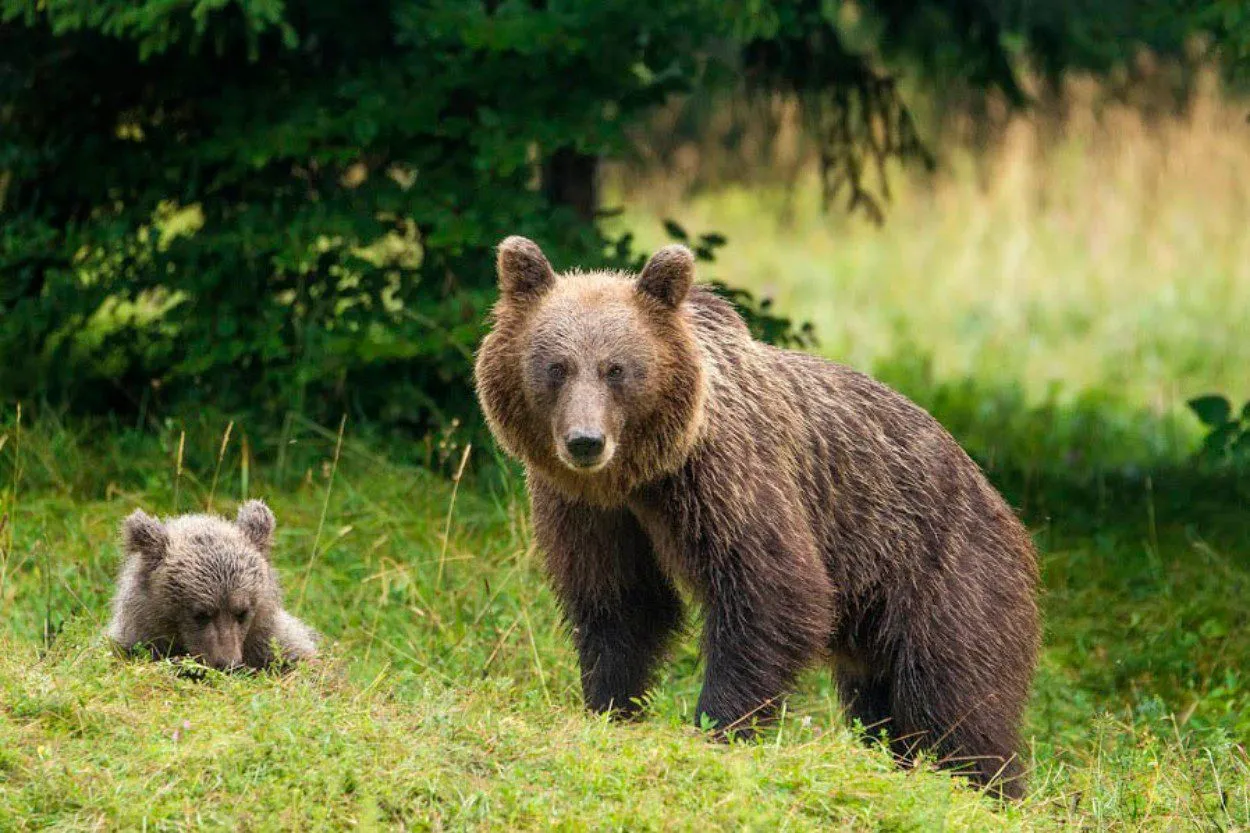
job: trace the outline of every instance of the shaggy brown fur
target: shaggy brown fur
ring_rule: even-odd
[[[693,258],[682,246],[660,250],[640,274],[573,273],[556,276],[536,244],[516,236],[502,242],[497,260],[502,294],[475,366],[479,397],[496,439],[526,466],[537,538],[579,651],[585,700],[592,709],[635,713],[682,613],[675,585],[686,585],[704,608],[705,682],[696,712],[726,730],[768,715],[802,668],[822,657],[833,661],[844,708],[867,727],[886,727],[901,755],[923,748],[1013,797],[1023,793],[1016,735],[1033,673],[1038,640],[1035,556],[1028,534],[976,466],[942,427],[919,407],[872,379],[832,362],[756,343],[732,306],[693,284]]]
[[[218,670],[246,666],[259,669],[315,656],[317,633],[283,609],[277,577],[269,561],[275,524],[274,515],[262,501],[252,500],[241,505],[235,524],[209,515],[184,515],[162,523],[138,509],[123,522],[122,533],[126,559],[113,605],[113,617],[107,634],[124,651],[142,643],[156,656],[191,656]]]

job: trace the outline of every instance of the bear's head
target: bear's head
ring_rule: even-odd
[[[571,272],[557,275],[536,243],[520,237],[509,237],[499,246],[497,265],[500,299],[493,312],[493,327],[480,348],[475,370],[478,394],[490,427],[502,446],[564,493],[602,505],[619,505],[635,487],[675,470],[686,460],[701,424],[705,382],[702,361],[686,302],[694,279],[694,258],[684,246],[670,246],[655,253],[638,276],[609,272]]]
[[[140,577],[172,643],[180,653],[185,653],[216,669],[232,669],[243,665],[244,643],[252,627],[273,617],[281,602],[269,561],[275,525],[274,515],[262,501],[252,500],[241,505],[234,523],[209,515],[186,515],[162,522],[138,509],[123,522],[123,541],[128,557],[139,560]]]

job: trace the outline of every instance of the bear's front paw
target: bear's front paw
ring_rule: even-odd
[[[614,698],[591,698],[586,700],[586,706],[589,710],[598,714],[606,714],[612,720],[622,722],[634,722],[642,719],[646,704],[639,698],[621,698],[621,702]]]

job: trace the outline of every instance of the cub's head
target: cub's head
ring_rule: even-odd
[[[272,615],[281,602],[269,561],[275,525],[274,515],[262,501],[254,500],[242,504],[234,522],[206,515],[186,515],[162,522],[138,509],[124,521],[122,530],[125,549],[129,557],[136,560],[150,601],[158,610],[171,641],[183,652],[214,668],[229,669],[242,666],[245,639],[255,623]]]
[[[638,276],[606,272],[573,272],[557,275],[538,246],[522,237],[509,237],[499,246],[497,266],[500,294],[491,331],[480,349],[475,372],[479,396],[492,431],[503,446],[568,494],[603,504],[619,503],[635,486],[678,468],[689,453],[700,425],[704,383],[701,358],[693,333],[686,303],[694,278],[694,258],[684,246],[671,246],[656,252]]]

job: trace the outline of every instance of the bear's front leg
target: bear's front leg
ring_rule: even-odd
[[[833,622],[831,589],[818,558],[789,551],[732,552],[726,559],[713,559],[706,604],[703,646],[706,666],[704,683],[695,714],[696,726],[709,719],[722,739],[732,734],[750,738],[752,721],[768,721],[800,671],[827,649]]]
[[[631,717],[639,711],[639,701],[646,694],[669,639],[681,623],[681,604],[675,590],[656,562],[649,540],[632,515],[626,510],[603,509],[567,500],[531,476],[530,483],[536,537],[546,556],[546,565],[578,650],[584,701],[591,710]]]
[[[653,682],[656,669],[670,636],[680,623],[681,613],[677,597],[658,570],[646,569],[647,576],[625,588],[608,604],[565,605],[570,618],[574,623],[574,638],[578,649],[584,700],[588,708],[598,712],[608,711],[628,718],[640,712],[640,702]]]

